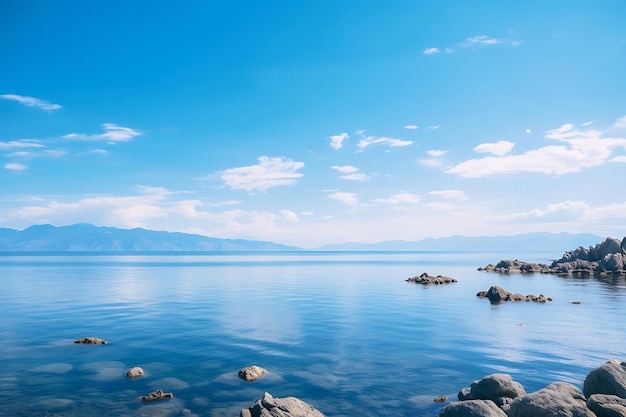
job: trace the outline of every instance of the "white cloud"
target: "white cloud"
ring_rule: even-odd
[[[428,127],[428,130],[438,130],[440,127],[440,125],[432,125]]]
[[[101,134],[90,135],[79,133],[71,133],[63,136],[63,138],[71,140],[76,140],[99,141],[103,140],[115,143],[118,142],[126,142],[132,140],[135,136],[140,136],[143,132],[126,127],[120,126],[110,123],[104,123],[102,126],[105,132]]]
[[[525,128],[525,133],[529,134],[532,133],[531,129],[527,128],[526,130]]]
[[[345,204],[352,206],[358,206],[359,203],[358,200],[357,194],[353,193],[345,192],[336,192],[328,196],[330,198]]]
[[[561,222],[575,220],[583,216],[590,209],[589,205],[581,201],[565,201],[560,203],[550,204],[544,208],[539,208],[524,212],[514,213],[506,215],[496,216],[492,219],[497,222],[507,222],[533,220],[533,221],[540,220],[546,222],[554,221]]]
[[[615,123],[614,127],[619,128],[626,128],[626,115],[622,117],[617,119]]]
[[[336,170],[341,173],[347,174],[352,173],[359,171],[359,168],[358,168],[351,166],[331,166],[331,168]]]
[[[367,175],[363,173],[353,173],[351,174],[343,175],[338,178],[342,179],[356,181],[364,181],[369,179],[368,175]]]
[[[12,141],[6,142],[0,142],[0,150],[6,150],[22,148],[40,148],[45,146],[35,140],[25,139],[23,140]]]
[[[299,219],[296,213],[290,210],[282,209],[280,212],[283,218],[288,221],[291,222],[297,222],[300,220]]]
[[[514,146],[514,143],[507,141],[499,141],[495,143],[487,143],[481,144],[476,146],[473,150],[478,153],[490,153],[497,156],[502,156],[510,152]]]
[[[373,144],[380,144],[387,145],[390,147],[403,147],[408,146],[413,144],[414,142],[409,140],[405,140],[387,137],[368,137],[360,140],[359,144],[357,145],[361,150]]]
[[[405,129],[413,130],[417,130],[418,128],[418,126],[417,125],[413,125],[409,124],[404,126]]]
[[[296,171],[304,167],[304,162],[294,162],[293,160],[280,157],[274,157],[262,156],[258,158],[259,164],[255,165],[228,169],[222,172],[220,176],[227,186],[234,189],[242,189],[248,191],[258,190],[265,191],[272,187],[293,184],[304,175]]]
[[[439,150],[429,150],[426,152],[429,156],[434,157],[438,157],[442,156],[448,152],[449,151]]]
[[[27,169],[27,166],[23,164],[14,162],[9,163],[5,164],[4,168],[8,170],[15,171],[23,171]]]
[[[608,162],[622,163],[626,163],[626,156],[617,156],[613,158]]]
[[[419,196],[411,193],[401,192],[402,193],[397,193],[385,199],[377,199],[372,201],[377,203],[393,205],[408,204],[414,205],[419,204],[420,200]]]
[[[427,194],[444,199],[451,200],[465,201],[467,198],[466,194],[462,191],[458,190],[441,190],[437,191],[432,191]]]
[[[41,99],[36,98],[32,97],[12,94],[3,94],[5,95],[0,95],[0,97],[5,99],[10,100],[16,101],[26,106],[30,107],[34,107],[49,111],[57,110],[62,108],[62,106],[58,104],[53,104]]]
[[[464,42],[460,43],[461,46],[467,46],[490,45],[502,45],[519,46],[523,42],[513,40],[493,38],[486,35],[475,36],[466,38]]]
[[[439,48],[433,47],[432,48],[428,48],[423,51],[423,55],[424,54],[428,55],[437,54],[441,52]]]
[[[439,150],[429,150],[425,152],[430,158],[417,159],[417,163],[427,167],[436,168],[440,167],[444,165],[444,161],[440,158],[447,153],[447,151]]]
[[[601,165],[610,160],[615,148],[621,148],[626,149],[626,138],[602,138],[600,132],[594,130],[582,131],[575,129],[572,124],[565,124],[556,129],[550,130],[546,133],[546,138],[558,141],[562,145],[550,145],[516,155],[492,156],[476,159],[470,159],[448,169],[444,172],[470,178],[477,178],[492,175],[521,173],[523,172],[556,175],[578,172],[584,169]]]
[[[349,138],[348,134],[344,132],[338,135],[334,135],[329,137],[331,140],[330,146],[337,150],[338,150],[343,147],[343,142],[344,140]]]

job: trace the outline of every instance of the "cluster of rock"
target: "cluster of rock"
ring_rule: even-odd
[[[425,272],[420,275],[406,279],[405,281],[425,285],[436,285],[452,283],[457,282],[457,280],[453,278],[446,276],[439,275],[435,276],[430,275]]]
[[[169,392],[165,392],[159,389],[157,390],[152,392],[145,396],[141,397],[142,401],[146,402],[150,402],[159,400],[167,398],[174,398],[173,393]]]
[[[491,374],[463,389],[458,394],[459,401],[450,403],[441,410],[438,417],[622,417],[626,416],[626,363],[611,359],[600,367],[593,370],[587,375],[583,385],[583,391],[570,383],[556,382],[528,395],[522,385],[506,374]]]
[[[509,292],[498,286],[491,286],[489,290],[477,292],[476,296],[482,298],[488,298],[492,304],[498,303],[506,301],[531,301],[535,302],[544,303],[548,301],[553,301],[553,299],[542,294],[538,296],[532,295],[525,295],[518,293],[513,293]]]
[[[495,265],[490,264],[478,270],[505,273],[513,272],[530,273],[541,273],[562,274],[581,273],[585,274],[592,273],[626,273],[626,237],[621,240],[609,237],[602,242],[593,247],[586,248],[580,247],[572,251],[566,252],[561,259],[553,261],[550,265],[539,263],[527,262],[515,260],[503,260]]]
[[[75,340],[74,343],[79,344],[107,344],[106,340],[101,339],[96,337],[86,337]]]
[[[250,407],[246,409],[242,409],[240,413],[240,417],[326,417],[322,413],[309,404],[295,397],[275,398],[270,394],[265,391],[263,398],[258,400]]]

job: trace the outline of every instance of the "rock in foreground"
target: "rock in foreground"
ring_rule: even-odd
[[[457,280],[453,278],[446,276],[439,275],[435,276],[430,275],[425,272],[420,275],[406,279],[405,281],[425,285],[436,285],[452,283],[457,282]]]
[[[615,359],[611,359],[604,364],[590,372],[584,381],[583,390],[585,396],[589,397],[595,394],[600,394],[615,395],[621,398],[626,398],[626,362],[621,362]]]
[[[130,378],[137,378],[145,375],[145,374],[144,370],[140,367],[133,367],[127,371],[127,377]]]
[[[146,402],[150,402],[160,400],[162,399],[173,398],[173,393],[169,392],[169,393],[163,391],[159,389],[159,390],[154,391],[145,396],[141,397],[142,401]]]
[[[242,379],[249,382],[254,381],[264,376],[267,372],[265,369],[256,365],[252,365],[244,368],[238,371],[238,376]]]
[[[538,296],[532,295],[525,295],[517,293],[513,293],[509,292],[498,286],[492,286],[489,290],[485,291],[481,291],[476,294],[477,297],[484,298],[488,298],[491,303],[498,303],[506,301],[531,301],[535,302],[544,303],[547,301],[554,301],[549,297],[545,297],[542,293]]]
[[[322,413],[309,404],[295,397],[275,398],[270,394],[266,392],[263,398],[256,401],[252,406],[247,409],[242,409],[240,413],[240,417],[326,417]]]

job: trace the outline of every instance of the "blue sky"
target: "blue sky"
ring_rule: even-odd
[[[163,1],[5,1],[0,6],[0,227],[22,229],[34,224],[50,223],[59,226],[83,222],[104,226],[190,232],[216,237],[266,240],[309,248],[329,243],[407,240],[458,235],[509,235],[537,231],[588,233],[619,237],[626,236],[626,24],[626,3],[619,1],[380,1]]]

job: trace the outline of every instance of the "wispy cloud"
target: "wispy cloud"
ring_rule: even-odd
[[[356,181],[363,181],[369,179],[368,175],[363,173],[359,173],[359,168],[351,166],[331,166],[331,168],[343,174],[338,178],[342,179]]]
[[[403,127],[406,129],[413,130],[417,130],[418,128],[418,126],[416,125],[408,124]]]
[[[334,193],[329,195],[328,197],[335,200],[348,205],[353,206],[358,206],[359,203],[358,198],[356,193],[342,192],[336,192]]]
[[[463,177],[474,178],[503,174],[530,173],[538,173],[554,175],[561,175],[578,172],[584,169],[601,165],[612,159],[615,148],[626,149],[626,138],[602,138],[602,133],[595,130],[580,131],[571,124],[565,124],[560,127],[546,132],[546,138],[558,141],[562,145],[550,145],[515,155],[491,156],[465,161],[446,170],[446,173],[459,175]]]
[[[6,164],[5,164],[4,168],[11,171],[23,171],[27,169],[27,166],[23,164],[15,162],[11,162]]]
[[[107,141],[112,143],[121,142],[126,142],[130,141],[135,137],[140,136],[142,132],[131,128],[120,126],[110,123],[105,123],[101,125],[104,129],[104,133],[98,134],[92,134],[92,135],[80,133],[71,133],[63,136],[64,139],[73,140],[98,141]]]
[[[584,216],[591,208],[588,204],[581,201],[566,201],[547,205],[545,208],[538,208],[523,212],[513,213],[506,215],[493,216],[492,220],[496,222],[518,222],[531,221],[554,222],[563,222],[576,220]]]
[[[33,97],[28,96],[24,96],[13,94],[5,94],[0,96],[2,98],[8,100],[16,101],[26,106],[39,108],[43,110],[50,111],[57,110],[62,108],[62,106],[58,104],[52,104],[47,101]]]
[[[515,47],[521,45],[523,41],[514,40],[503,38],[496,38],[485,35],[480,35],[476,36],[468,37],[462,41],[457,43],[455,46],[465,48],[474,48],[484,46],[503,45]],[[439,48],[441,47],[431,47],[424,50],[422,54],[429,55],[434,55],[442,53],[452,53],[456,51],[451,47]]]
[[[271,187],[294,184],[303,174],[296,172],[304,167],[304,163],[281,157],[274,157],[262,156],[258,158],[259,164],[255,165],[234,168],[225,170],[221,172],[220,177],[228,187],[235,189],[242,189],[248,191],[252,191],[256,190],[265,191]]]
[[[281,209],[280,212],[282,218],[290,222],[298,222],[299,220],[298,216],[294,211],[285,209]]]
[[[389,146],[390,147],[403,147],[412,145],[414,142],[410,140],[406,140],[387,137],[367,137],[360,140],[359,144],[357,145],[361,150],[371,145],[376,145],[380,144]]]
[[[417,160],[417,163],[424,166],[434,168],[440,167],[444,165],[444,163],[441,157],[449,151],[439,150],[429,150],[425,153],[428,155],[428,158],[422,158]]]
[[[413,194],[404,192],[394,194],[388,198],[380,199],[376,199],[372,201],[375,203],[393,205],[399,205],[404,204],[415,205],[420,203],[420,199],[418,195]]]
[[[499,141],[495,143],[487,143],[481,144],[476,146],[473,150],[478,153],[489,153],[498,156],[502,156],[510,152],[514,148],[514,143],[507,141]]]
[[[432,191],[427,194],[437,197],[448,200],[464,201],[468,199],[466,193],[460,190],[441,190],[437,191]]]
[[[337,135],[333,135],[329,137],[331,141],[329,145],[335,149],[335,150],[339,150],[343,146],[343,142],[344,140],[349,138],[348,134],[344,132],[345,133],[342,133]]]
[[[14,149],[33,148],[41,148],[45,146],[36,140],[26,139],[23,140],[19,140],[6,142],[0,142],[0,150],[10,150]]]
[[[617,119],[614,125],[614,127],[619,128],[626,128],[626,115],[622,117]]]

